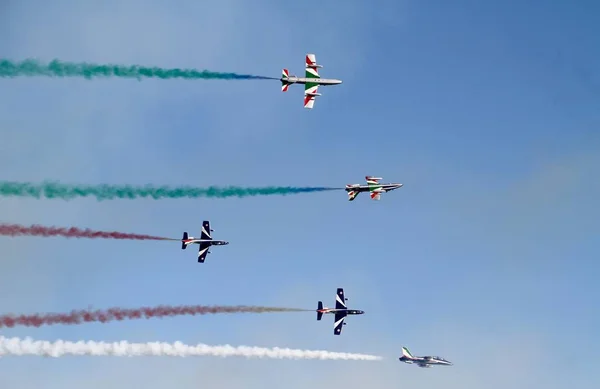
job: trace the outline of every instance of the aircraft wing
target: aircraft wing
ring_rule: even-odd
[[[318,96],[318,90],[319,84],[315,82],[305,82],[304,108],[311,109],[313,108],[316,96]],[[305,78],[310,79],[319,79],[320,77],[317,69],[323,66],[317,65],[316,60],[316,56],[313,54],[306,54],[305,61]]]
[[[365,178],[368,185],[378,185],[380,180],[382,180],[382,177],[366,176]]]
[[[308,68],[314,68],[317,63],[316,60],[316,55],[314,54],[306,54],[305,61],[305,67]]]
[[[212,240],[211,233],[210,225],[209,221],[203,221],[201,235],[200,239],[205,240]]]
[[[347,309],[345,297],[343,288],[339,288],[337,289],[336,300],[336,304],[335,309]]]
[[[318,93],[318,84],[306,83],[305,85],[304,106],[304,107],[308,109],[312,109],[313,108],[317,93]]]
[[[383,178],[379,177],[367,176],[365,178],[367,182],[367,185],[369,188],[371,200],[380,200],[381,196],[381,186],[378,182]]]
[[[210,243],[206,242],[201,242],[199,246],[198,257],[198,262],[203,264],[206,258],[210,247]]]
[[[306,78],[320,78],[320,76],[317,69],[324,67],[321,65],[317,64],[315,54],[306,54],[305,61],[305,72]]]
[[[337,313],[335,314],[334,325],[334,335],[340,335],[343,327],[344,325],[344,320],[347,315],[344,311],[343,313]]]

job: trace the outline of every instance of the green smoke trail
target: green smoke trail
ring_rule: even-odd
[[[339,190],[342,188],[312,187],[237,187],[233,186],[225,187],[219,187],[213,186],[204,188],[198,187],[184,186],[174,187],[145,185],[147,186],[111,185],[71,185],[54,182],[44,182],[40,184],[21,182],[0,181],[0,196],[6,196],[27,197],[69,200],[80,197],[94,197],[99,201],[105,200],[146,198],[159,199],[194,198],[208,197],[212,198],[245,197],[254,196],[285,195],[335,190]]]
[[[109,64],[102,65],[98,64],[63,62],[55,59],[49,63],[45,63],[32,59],[27,59],[19,62],[4,59],[0,59],[0,77],[11,78],[22,76],[75,77],[82,77],[88,79],[103,77],[136,78],[134,79],[150,78],[171,79],[175,78],[186,79],[216,79],[229,80],[270,79],[277,80],[277,78],[231,73],[212,72],[207,70],[183,69],[167,69],[155,67],[145,67],[136,65],[128,66]]]

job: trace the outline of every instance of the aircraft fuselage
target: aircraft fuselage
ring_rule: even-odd
[[[403,186],[403,184],[380,184],[376,185],[347,185],[345,189],[348,192],[352,191],[353,192],[367,192],[372,190],[377,189],[384,192],[388,192],[399,188]]]
[[[343,83],[341,80],[335,79],[312,78],[304,78],[292,76],[285,78],[281,78],[280,81],[285,82],[291,84],[296,83],[300,84],[313,83],[325,86],[330,85],[335,85]]]
[[[329,314],[344,313],[348,315],[357,315],[364,314],[365,312],[361,310],[340,309],[326,308],[327,309],[317,310],[317,312],[320,312],[324,314]]]
[[[201,239],[188,239],[186,240],[182,240],[183,243],[190,244],[195,244],[208,243],[211,245],[227,245],[230,243],[226,241],[217,240]]]
[[[443,365],[450,366],[453,364],[450,362],[445,360],[427,356],[421,357],[408,358],[408,357],[403,356],[398,359],[405,363],[412,364],[416,364],[422,367],[429,367],[433,365]]]

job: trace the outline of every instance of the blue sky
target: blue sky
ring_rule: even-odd
[[[329,319],[318,323],[312,313],[195,317],[102,324],[2,330],[3,336],[31,336],[38,339],[155,341],[288,347],[378,354],[387,358],[381,362],[248,360],[236,358],[163,359],[157,358],[6,358],[0,366],[0,385],[4,388],[91,388],[143,386],[193,388],[203,385],[255,388],[284,383],[289,388],[417,386],[473,388],[596,386],[600,383],[594,369],[599,340],[598,284],[600,165],[600,48],[596,1],[551,4],[533,1],[473,2],[414,1],[330,2],[313,9],[300,2],[242,1],[150,3],[137,1],[96,4],[72,1],[4,3],[0,4],[0,56],[189,68],[279,76],[282,67],[301,74],[305,53],[316,52],[322,76],[344,79],[344,85],[324,89],[312,112],[302,108],[302,87],[293,87],[284,95],[275,81],[102,80],[25,78],[0,80],[0,166],[3,179],[38,181],[49,179],[90,184],[285,185],[335,186],[362,182],[367,173],[405,185],[376,203],[362,195],[350,204],[344,192],[261,198],[98,202],[88,198],[69,202],[0,198],[3,221],[126,231],[179,237],[183,229],[196,234],[203,220],[211,220],[215,237],[231,241],[229,246],[215,248],[204,265],[196,264],[194,251],[181,251],[176,243],[27,238],[1,239],[0,311],[25,313],[165,304],[256,304],[316,308],[317,299],[332,305],[336,287],[345,287],[350,307],[365,310],[367,315],[350,318],[342,336],[333,336]],[[402,344],[418,355],[441,355],[454,362],[454,367],[423,370],[397,362]]]

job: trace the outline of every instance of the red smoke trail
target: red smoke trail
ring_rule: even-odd
[[[51,227],[47,227],[39,225],[24,226],[15,224],[8,224],[0,223],[0,235],[5,236],[41,236],[45,237],[60,236],[70,238],[93,238],[138,240],[180,240],[169,238],[159,237],[155,236],[111,231],[96,231],[88,229],[81,229],[74,227],[67,228]]]
[[[43,325],[63,324],[72,325],[90,322],[99,322],[104,323],[117,320],[137,319],[146,318],[146,319],[188,315],[199,315],[225,313],[255,313],[313,311],[301,309],[253,306],[207,306],[195,305],[193,306],[168,306],[146,307],[135,309],[131,309],[113,308],[105,310],[81,310],[63,314],[58,313],[23,315],[4,315],[0,316],[0,327],[30,326],[39,327]]]

